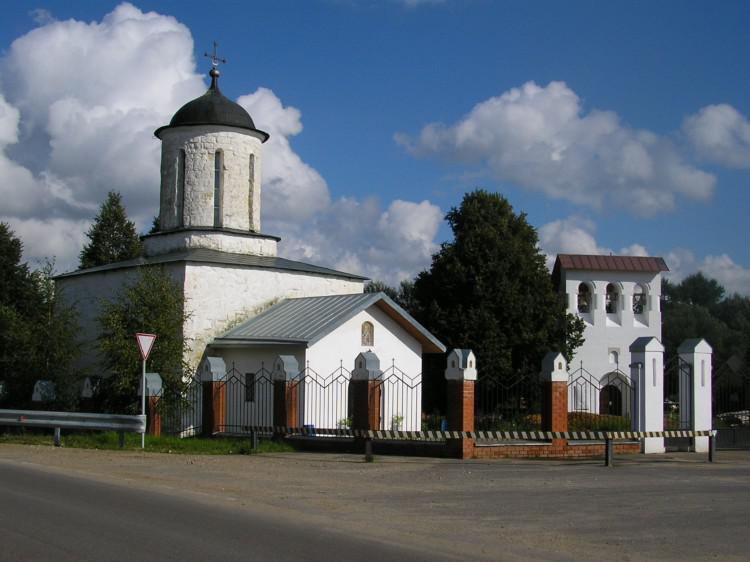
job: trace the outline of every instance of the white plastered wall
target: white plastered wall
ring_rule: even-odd
[[[263,311],[284,298],[362,293],[364,289],[364,282],[356,279],[337,278],[301,272],[211,264],[187,263],[185,273],[185,287],[186,309],[191,314],[185,325],[185,335],[188,339],[191,350],[187,361],[193,368],[197,366],[208,343],[239,323]]]
[[[587,322],[584,334],[585,342],[576,352],[569,366],[569,371],[574,371],[581,366],[597,379],[617,368],[629,376],[631,359],[629,349],[634,340],[640,337],[655,337],[661,341],[661,314],[660,307],[661,285],[661,274],[653,273],[563,270],[563,285],[567,298],[568,312],[581,316]],[[577,305],[578,288],[581,282],[586,282],[593,293],[591,313],[586,314],[578,314]],[[632,307],[633,290],[638,283],[648,292],[646,310],[643,315],[634,315]],[[619,294],[618,310],[616,314],[606,314],[606,288],[611,282],[617,287]],[[611,361],[612,351],[617,352],[618,362]]]
[[[76,340],[81,343],[81,356],[76,366],[82,369],[90,369],[89,375],[105,375],[101,370],[102,363],[99,349],[98,338],[101,332],[98,320],[101,313],[103,300],[111,301],[117,298],[123,287],[134,279],[137,272],[137,267],[131,267],[60,278],[56,280],[56,288],[60,291],[64,301],[74,307],[78,315],[79,329]],[[165,269],[181,287],[184,278],[181,264],[166,264]]]
[[[378,307],[374,305],[347,321],[309,348],[306,355],[310,367],[318,376],[321,382],[309,386],[317,389],[338,378],[341,364],[347,373],[353,369],[356,356],[362,351],[372,351],[378,356],[383,374],[381,412],[381,429],[419,430],[421,425],[421,397],[422,347],[418,341]],[[337,408],[332,405],[333,399],[326,401],[322,414],[316,414],[316,401],[326,400],[323,394],[310,392],[306,395],[306,410],[311,412],[310,422],[319,427],[335,427],[346,417],[343,403]],[[361,346],[362,324],[367,321],[372,322],[374,329],[374,346]],[[313,420],[313,416],[320,419]]]

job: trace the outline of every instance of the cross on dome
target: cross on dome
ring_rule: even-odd
[[[204,56],[211,60],[212,68],[209,73],[212,78],[215,78],[219,76],[218,66],[221,62],[221,64],[227,64],[227,59],[219,58],[217,53],[218,43],[215,41],[213,41],[213,48],[212,55],[205,51]]]

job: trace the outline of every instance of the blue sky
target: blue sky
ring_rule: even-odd
[[[221,90],[247,107],[256,121],[284,143],[265,147],[264,231],[283,235],[285,254],[395,281],[425,268],[437,244],[451,236],[440,217],[474,186],[500,192],[539,229],[542,247],[547,253],[605,251],[664,255],[677,278],[701,269],[734,290],[750,295],[750,254],[746,216],[750,205],[749,40],[750,5],[745,2],[612,2],[367,1],[318,1],[298,2],[137,2],[126,8],[102,2],[17,2],[4,6],[1,30],[0,96],[17,111],[16,130],[0,147],[11,164],[25,168],[29,189],[39,197],[51,192],[46,205],[15,205],[0,212],[24,239],[29,260],[54,253],[62,265],[75,265],[75,243],[108,188],[121,189],[132,215],[144,229],[158,205],[158,143],[145,133],[164,123],[180,104],[200,93],[208,66],[202,55],[216,39],[229,63],[222,68]],[[63,150],[74,128],[97,125],[84,114],[98,104],[103,119],[87,144]],[[92,166],[90,150],[111,143],[108,158],[134,161],[127,167]],[[153,20],[170,15],[175,43],[156,43]],[[153,105],[139,89],[146,82],[158,91]],[[136,100],[129,104],[105,93],[108,86]],[[82,41],[86,46],[67,58],[63,52]],[[114,115],[123,120],[104,134]],[[71,98],[79,101],[72,111],[65,105]],[[29,73],[22,88],[14,82]],[[59,113],[44,109],[58,103]],[[64,67],[70,78],[56,75]]]

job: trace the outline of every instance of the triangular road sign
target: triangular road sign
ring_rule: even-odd
[[[157,337],[155,334],[137,333],[136,336],[137,341],[140,352],[144,361],[147,360],[153,347],[155,341]]]

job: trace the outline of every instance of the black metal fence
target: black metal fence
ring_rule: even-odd
[[[723,428],[743,426],[750,426],[750,371],[741,362],[731,360],[715,370],[712,382],[713,398],[713,411],[715,428]]]
[[[168,434],[183,437],[189,437],[202,433],[203,389],[200,379],[193,375],[184,380],[181,389],[164,392],[158,397],[156,406],[162,418],[162,431]]]
[[[626,374],[618,369],[610,371],[600,376],[595,376],[584,368],[582,363],[579,368],[569,373],[568,390],[568,425],[569,431],[599,430],[628,431],[633,429],[637,406],[635,382]]]
[[[272,373],[263,366],[256,372],[242,372],[233,365],[222,379],[214,383],[210,394],[197,377],[186,381],[182,391],[158,396],[157,408],[162,417],[162,431],[171,435],[190,436],[204,432],[241,434],[265,430],[274,425],[274,382]],[[308,365],[288,381],[288,394],[293,397],[294,426],[307,428],[312,432],[328,429],[351,429],[352,417],[351,372],[342,366],[328,374],[320,374]],[[422,374],[411,376],[400,370],[395,364],[382,372],[374,382],[380,397],[380,430],[419,431],[425,423],[430,424],[431,420],[422,414]],[[219,419],[211,419],[212,428],[204,427],[215,411],[222,411]]]
[[[713,429],[717,429],[717,448],[750,448],[750,370],[739,357],[733,357],[714,371],[712,382]]]
[[[690,429],[692,425],[693,413],[692,414],[693,400],[692,395],[693,389],[692,381],[693,373],[692,365],[677,355],[668,361],[664,368],[664,430],[675,430]]]
[[[475,429],[479,431],[496,431],[537,430],[541,429],[541,417],[542,389],[537,372],[516,374],[510,376],[486,375],[480,373],[475,388]]]

